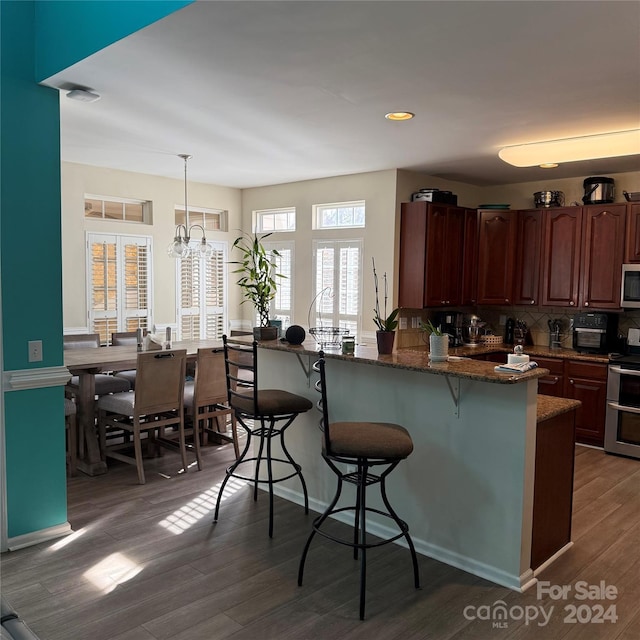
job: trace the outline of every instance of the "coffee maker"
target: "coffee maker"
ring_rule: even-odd
[[[435,317],[435,325],[440,327],[443,333],[448,334],[449,338],[449,346],[452,347],[463,346],[463,335],[462,331],[463,323],[463,315],[461,312],[451,311],[437,313]]]

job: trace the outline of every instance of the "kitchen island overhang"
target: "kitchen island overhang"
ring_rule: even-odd
[[[414,453],[399,465],[388,485],[389,497],[401,518],[407,522],[418,552],[515,590],[524,590],[535,582],[531,561],[532,522],[535,463],[537,379],[549,373],[541,368],[517,375],[495,373],[493,363],[468,360],[431,364],[426,353],[401,350],[390,355],[378,356],[375,348],[357,347],[353,357],[326,350],[330,420],[367,420],[400,423],[409,430],[414,442]],[[261,342],[258,372],[261,388],[282,388],[318,401],[314,385],[316,374],[310,369],[318,354],[316,344],[294,346],[278,341]],[[305,413],[288,435],[288,448],[302,468],[308,485],[311,509],[321,512],[334,494],[335,479],[322,460],[318,412]],[[301,504],[303,499],[296,486],[285,482],[277,489],[280,496]],[[371,518],[370,532],[385,537],[390,533],[385,522]]]

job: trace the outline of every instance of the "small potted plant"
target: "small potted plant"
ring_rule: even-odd
[[[378,350],[378,354],[392,354],[395,335],[395,330],[398,324],[397,317],[400,309],[396,308],[387,316],[388,290],[388,285],[386,271],[383,276],[384,284],[384,315],[380,314],[378,278],[375,266],[375,261],[372,257],[375,292],[375,297],[374,322],[378,328],[376,334]]]
[[[421,321],[420,325],[420,329],[429,335],[429,356],[431,360],[435,362],[440,361],[446,361],[448,357],[449,335],[442,332],[440,328],[435,326],[429,318],[426,322]]]
[[[239,267],[232,272],[241,275],[237,282],[241,289],[244,299],[242,303],[249,301],[254,306],[259,318],[260,325],[253,329],[254,338],[258,340],[272,340],[278,337],[278,328],[270,325],[269,315],[271,302],[275,296],[277,291],[276,278],[285,277],[276,272],[276,258],[280,254],[275,250],[268,252],[262,244],[262,240],[272,234],[266,234],[260,238],[255,234],[249,234],[244,232],[233,242],[232,249],[237,249],[241,254],[241,260],[231,262]]]

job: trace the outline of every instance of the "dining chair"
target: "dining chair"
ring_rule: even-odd
[[[405,428],[397,424],[365,421],[329,422],[325,362],[324,353],[320,350],[318,359],[312,369],[320,374],[315,386],[321,395],[316,407],[321,411],[320,427],[322,432],[322,457],[337,477],[337,485],[335,495],[323,513],[314,519],[311,532],[304,547],[299,566],[298,585],[302,586],[305,562],[313,538],[318,534],[330,540],[353,548],[353,556],[356,561],[360,556],[360,620],[365,618],[366,569],[367,551],[403,538],[411,554],[415,588],[420,589],[418,561],[407,523],[400,519],[389,502],[386,491],[386,478],[413,450],[412,438]],[[354,523],[353,532],[350,538],[336,535],[324,526],[328,518],[336,518],[336,514],[346,514],[353,513]],[[376,514],[387,519],[389,536],[385,538],[372,538],[367,532],[367,514]],[[355,506],[338,506],[344,482],[356,485]],[[377,485],[386,511],[368,506],[367,491],[372,485]]]
[[[78,437],[78,432],[76,416],[77,412],[75,402],[69,398],[65,397],[64,402],[65,427],[66,435],[66,455],[68,472],[70,476],[75,476],[77,469]]]
[[[239,456],[239,447],[237,433],[237,425],[234,411],[227,403],[227,388],[224,357],[224,352],[219,349],[200,348],[197,352],[195,375],[194,380],[185,382],[184,395],[185,413],[187,422],[187,426],[191,425],[193,433],[193,443],[199,468],[201,464],[200,445],[205,445],[210,438],[215,440],[233,443],[236,460]],[[229,418],[231,430],[230,435],[227,428]]]
[[[247,436],[243,451],[234,463],[228,467],[217,497],[214,517],[214,521],[218,520],[220,503],[227,483],[232,477],[254,483],[253,498],[257,501],[259,483],[267,485],[269,497],[269,537],[273,537],[273,522],[274,484],[296,477],[300,480],[304,497],[305,513],[308,513],[308,496],[306,484],[299,464],[294,461],[285,444],[285,433],[297,416],[311,409],[314,405],[306,398],[281,389],[260,389],[258,380],[257,353],[257,341],[250,344],[230,342],[223,334],[225,366],[228,400],[238,422],[246,432]],[[253,437],[258,438],[258,450],[256,455],[249,455]],[[272,454],[272,442],[275,438],[284,457]],[[274,476],[273,462],[277,465],[283,475]],[[266,478],[261,474],[266,466]]]
[[[110,457],[136,466],[140,485],[146,483],[142,455],[142,434],[146,432],[148,445],[158,445],[180,451],[182,462],[182,472],[186,472],[188,467],[186,451],[184,420],[184,391],[186,360],[186,350],[179,350],[139,353],[137,357],[137,376],[136,391],[119,393],[101,397],[98,401],[98,425],[100,448],[103,460]],[[123,430],[133,436],[134,457],[120,452],[126,448],[130,448],[131,444],[126,442],[107,446],[106,433],[108,428]],[[165,430],[169,427],[175,427],[178,431],[178,442],[165,436]]]
[[[111,346],[132,346],[137,347],[137,331],[131,332],[113,332],[111,335]],[[114,373],[114,377],[122,378],[128,381],[132,390],[135,390],[136,376],[136,370],[126,370],[122,371],[118,371]]]

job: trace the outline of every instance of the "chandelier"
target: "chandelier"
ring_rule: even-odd
[[[185,217],[185,224],[180,224],[176,226],[175,235],[174,239],[168,246],[167,252],[170,257],[179,258],[186,258],[191,254],[192,250],[189,243],[193,229],[199,229],[202,234],[202,238],[195,252],[202,257],[210,257],[213,252],[213,247],[207,243],[204,228],[198,224],[189,225],[189,221],[187,181],[187,165],[188,161],[192,156],[188,154],[181,154],[177,155],[184,160],[184,195]]]

